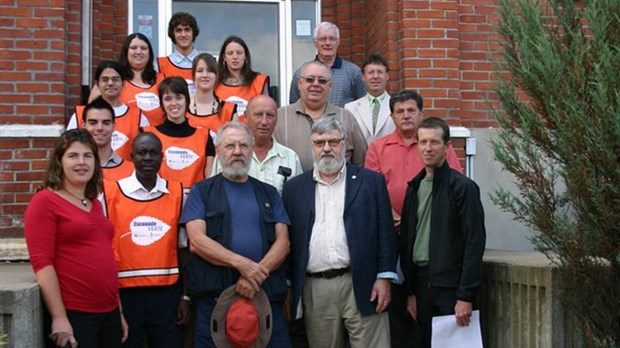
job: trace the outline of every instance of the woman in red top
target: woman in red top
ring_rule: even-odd
[[[113,226],[103,214],[102,207],[97,197],[100,191],[102,174],[96,145],[90,133],[83,129],[74,129],[66,132],[58,139],[46,173],[42,189],[34,195],[25,213],[25,235],[32,265],[45,303],[51,317],[51,333],[49,337],[55,345],[64,347],[68,344],[75,348],[79,342],[81,347],[121,347],[121,343],[127,336],[127,327],[119,306],[117,270],[111,244],[114,233]]]
[[[241,38],[234,36],[230,36],[223,43],[218,60],[219,69],[219,83],[216,89],[216,94],[222,99],[227,101],[236,103],[238,107],[237,110],[240,116],[244,114],[248,101],[253,97],[259,95],[268,95],[270,85],[269,76],[260,74],[252,70],[250,52],[247,45]]]
[[[216,133],[222,125],[237,118],[236,112],[237,104],[222,101],[215,95],[214,91],[218,81],[217,68],[218,70],[217,62],[213,56],[207,53],[201,53],[194,59],[192,69],[192,74],[196,88],[196,93],[188,109],[187,117],[191,126],[205,128],[211,131],[212,136]]]

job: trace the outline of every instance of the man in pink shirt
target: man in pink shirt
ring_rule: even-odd
[[[419,154],[416,133],[417,129],[423,117],[423,98],[419,93],[413,90],[403,89],[390,98],[390,113],[396,127],[394,132],[371,143],[365,157],[364,167],[381,173],[385,177],[390,198],[395,229],[400,234],[401,213],[408,183],[425,167]],[[403,274],[398,266],[399,284],[392,284],[392,302],[389,309],[390,326],[392,347],[413,347],[413,340],[411,336],[415,326],[413,319],[406,314],[406,293],[402,284]],[[462,173],[462,169],[454,149],[450,143],[446,158],[448,165]]]

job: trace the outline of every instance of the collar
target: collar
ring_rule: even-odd
[[[118,154],[113,151],[112,151],[110,156],[104,161],[104,165],[101,167],[105,168],[110,167],[114,167],[121,164],[123,160]]]
[[[385,144],[399,144],[404,147],[407,147],[412,146],[417,144],[417,138],[411,145],[407,145],[404,141],[402,137],[398,132],[399,131],[395,130],[394,131],[385,137]]]
[[[373,96],[369,93],[367,93],[367,96],[370,104],[372,105],[373,100],[375,100],[375,99],[381,104],[385,98],[386,94],[387,96],[387,91],[385,91],[379,96],[375,97]]]
[[[114,107],[113,107],[115,115],[115,117],[119,117],[124,115],[126,114],[128,110],[128,106],[123,103],[121,103],[121,105]]]
[[[337,178],[330,184],[321,179],[320,175],[316,166],[314,167],[313,172],[313,180],[318,183],[320,184],[327,185],[333,185],[340,181],[340,180],[344,180],[345,177],[346,179],[346,161],[345,164],[343,164],[342,168],[339,173]]]
[[[284,151],[283,152],[284,148],[281,144],[278,143],[276,139],[272,135],[272,146],[268,151],[265,158],[264,162],[273,157],[277,157],[284,158],[286,157],[286,153]],[[254,160],[258,162],[258,163],[262,163],[258,159],[255,153],[253,151],[252,155]]]
[[[129,194],[141,191],[149,193],[169,193],[169,190],[167,188],[167,181],[160,177],[158,173],[156,183],[152,190],[148,191],[139,181],[136,176],[136,171],[134,170],[131,176],[119,180],[119,184],[123,189],[126,194]]]
[[[180,53],[175,49],[171,55],[169,57],[172,62],[176,65],[180,65],[183,61],[187,61],[192,62],[199,53],[195,47],[194,47],[192,51],[189,55],[185,56]]]
[[[301,98],[294,104],[294,108],[295,114],[302,116],[310,117],[305,111]],[[333,105],[328,102],[326,106],[325,110],[322,116],[320,117],[329,116],[333,116],[337,115],[338,111],[338,107],[334,105]]]
[[[334,61],[334,63],[331,67],[331,69],[341,69],[343,64],[343,59],[338,55],[337,55]],[[316,62],[317,61],[321,61],[320,60],[317,54],[315,57]]]

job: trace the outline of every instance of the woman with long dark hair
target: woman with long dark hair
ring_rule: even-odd
[[[164,78],[163,74],[157,73],[154,68],[154,54],[152,46],[150,42],[146,36],[140,33],[134,33],[127,36],[123,44],[120,55],[119,62],[127,79],[120,96],[121,101],[127,104],[136,103],[148,119],[151,125],[158,125],[164,122],[164,114],[160,107],[160,103],[157,91],[159,85]]]
[[[102,206],[97,197],[101,190],[102,173],[96,144],[89,132],[83,129],[74,129],[65,132],[56,142],[41,190],[34,195],[25,213],[25,235],[31,263],[47,309],[51,317],[50,343],[63,347],[68,344],[75,348],[79,342],[81,347],[120,347],[128,332],[119,305],[117,269],[111,243],[115,230],[103,213]]]
[[[236,111],[237,107],[235,103],[231,103],[221,100],[215,93],[215,89],[218,84],[218,67],[216,59],[211,55],[207,53],[201,53],[194,59],[192,69],[192,74],[196,91],[193,99],[189,106],[187,115],[190,125],[194,127],[200,127],[209,129],[214,135],[222,125],[233,120],[237,116]]]
[[[219,83],[216,89],[216,95],[224,100],[236,103],[238,107],[237,111],[239,115],[243,115],[248,102],[252,97],[263,94],[268,95],[270,85],[269,76],[261,74],[252,70],[250,52],[244,40],[236,36],[230,36],[224,42],[221,48],[218,60],[219,72]]]

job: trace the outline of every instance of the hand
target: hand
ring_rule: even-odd
[[[471,320],[472,306],[471,302],[462,301],[458,299],[455,306],[455,315],[458,326],[468,326]]]
[[[285,320],[290,321],[291,321],[291,309],[290,311],[291,305],[291,301],[293,300],[292,289],[288,287],[283,307],[283,313]]]
[[[72,327],[67,317],[60,317],[52,320],[51,330],[52,332],[48,337],[59,347],[65,347],[69,343],[72,348],[76,348],[78,344],[74,336]]]
[[[417,304],[415,295],[411,295],[407,297],[406,306],[407,313],[415,320],[417,321]]]
[[[401,215],[392,209],[393,222],[395,230],[398,233],[396,234],[400,234],[401,230],[400,225],[401,227]]]
[[[235,292],[244,297],[251,299],[254,297],[257,291],[256,290],[251,284],[248,280],[240,276],[235,285]]]
[[[389,305],[391,300],[390,281],[389,279],[377,279],[374,284],[372,289],[370,301],[372,302],[377,300],[376,313],[380,313],[384,311]]]
[[[264,266],[248,259],[238,268],[238,270],[242,277],[246,279],[250,284],[253,289],[257,292],[261,289],[260,288],[269,275],[269,270]]]
[[[180,300],[177,307],[177,319],[176,324],[180,326],[185,326],[189,324],[191,310],[190,312],[190,302],[186,300]]]
[[[128,337],[128,332],[129,328],[125,318],[123,314],[122,313],[120,314],[121,320],[122,338],[122,343],[125,343]]]

